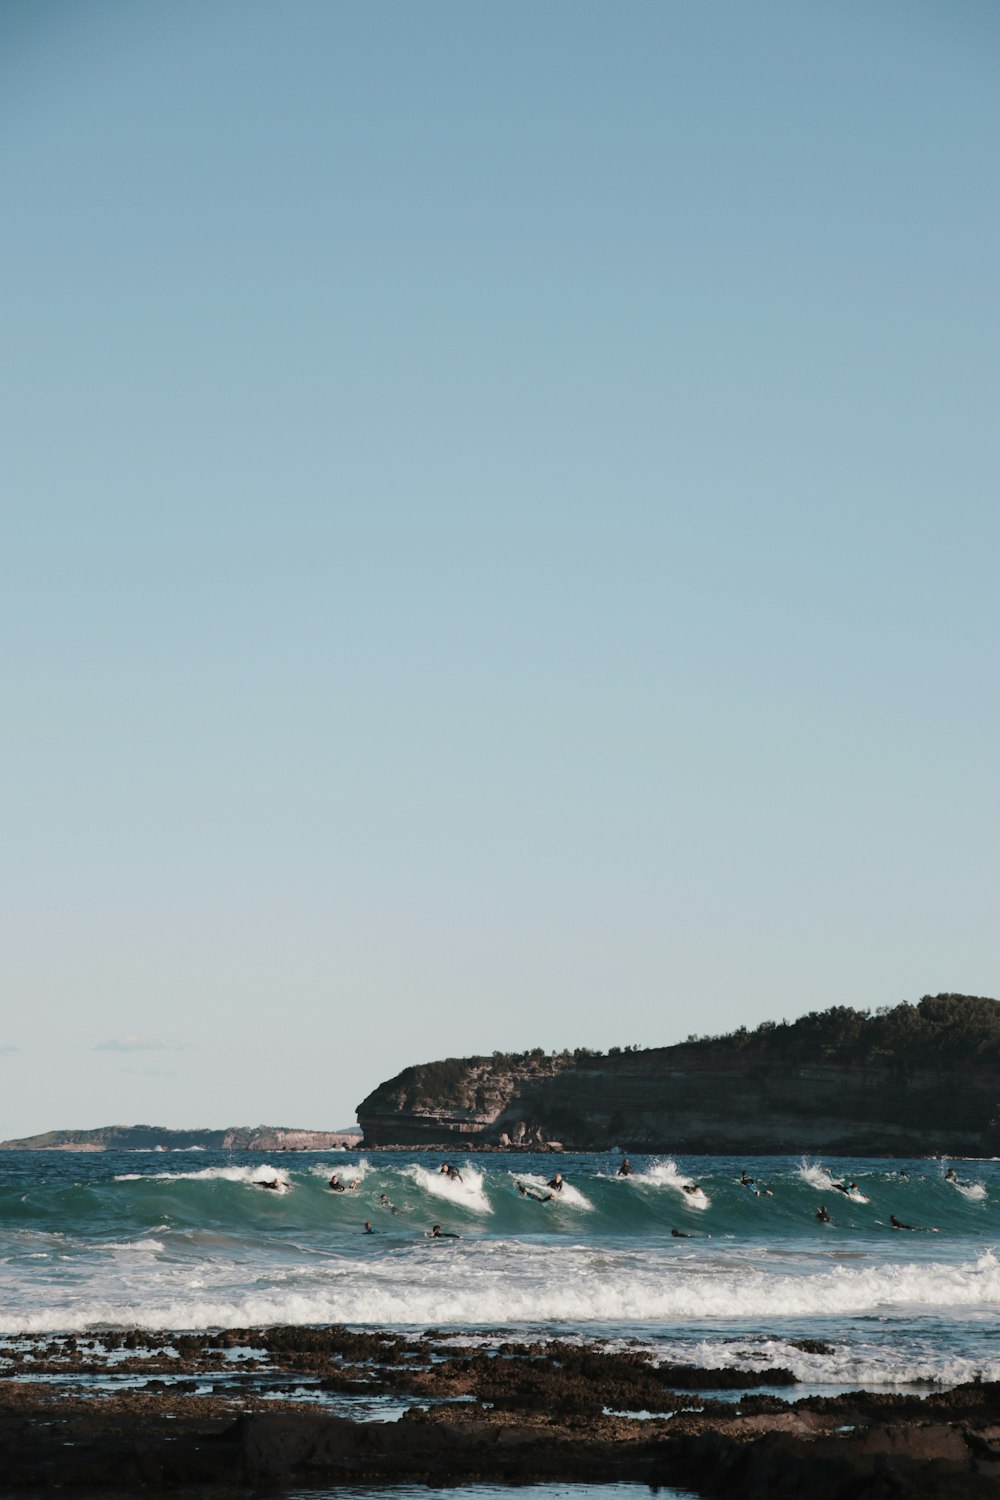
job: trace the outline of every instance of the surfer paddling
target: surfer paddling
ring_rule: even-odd
[[[928,1230],[921,1226],[915,1226],[899,1221],[895,1214],[890,1214],[890,1225],[893,1230],[900,1230],[916,1232],[927,1232],[936,1233],[940,1232],[937,1227],[933,1227]]]

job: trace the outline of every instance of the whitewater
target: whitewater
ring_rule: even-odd
[[[659,1358],[716,1368],[791,1369],[801,1387],[830,1391],[859,1386],[902,1389],[1000,1377],[1000,1163],[975,1162],[632,1157],[632,1175],[618,1176],[622,1156],[404,1153],[246,1153],[2,1153],[0,1157],[0,1337],[9,1344],[18,1334],[136,1329],[201,1330],[326,1323],[454,1332],[464,1338],[600,1338],[638,1343]],[[334,1172],[347,1191],[328,1190]],[[460,1175],[440,1172],[446,1159]]]

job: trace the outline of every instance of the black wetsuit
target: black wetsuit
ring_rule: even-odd
[[[552,1201],[552,1194],[540,1194],[526,1187],[521,1183],[516,1184],[518,1192],[522,1196],[537,1202],[547,1203]]]

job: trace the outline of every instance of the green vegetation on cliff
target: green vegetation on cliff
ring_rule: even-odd
[[[874,1013],[840,1005],[821,1012],[811,1012],[794,1022],[765,1022],[752,1031],[742,1028],[721,1037],[689,1038],[685,1045],[703,1047],[723,1044],[741,1049],[766,1049],[769,1054],[798,1059],[821,1058],[855,1062],[878,1062],[883,1064],[930,1065],[937,1063],[976,1065],[1000,1061],[1000,1002],[990,998],[947,993],[924,997],[915,1005],[904,1002],[894,1007],[879,1007]]]

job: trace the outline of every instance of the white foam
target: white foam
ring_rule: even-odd
[[[515,1179],[534,1189],[542,1195],[551,1193],[553,1204],[563,1204],[581,1211],[592,1211],[594,1205],[584,1194],[571,1183],[563,1179],[561,1188],[553,1188],[550,1180],[539,1174],[520,1174]]]
[[[280,1190],[287,1191],[291,1187],[287,1170],[263,1164],[255,1167],[212,1167],[190,1172],[164,1172],[152,1174],[129,1173],[116,1175],[114,1181],[226,1181],[242,1183],[253,1186],[259,1186],[263,1183],[278,1180]]]
[[[803,1157],[799,1171],[800,1178],[809,1185],[822,1192],[832,1191],[832,1179],[828,1171],[820,1165],[810,1163]]]
[[[953,1354],[945,1355],[929,1340],[913,1340],[902,1363],[896,1345],[849,1341],[825,1345],[825,1352],[816,1353],[801,1349],[793,1343],[777,1337],[744,1340],[708,1341],[678,1340],[652,1347],[656,1364],[693,1363],[705,1369],[749,1369],[763,1372],[777,1368],[788,1368],[800,1384],[811,1387],[844,1386],[857,1388],[904,1387],[929,1383],[949,1386],[978,1379],[991,1381],[1000,1378],[1000,1358],[976,1359]]]
[[[367,1159],[363,1158],[354,1167],[347,1169],[340,1164],[332,1166],[326,1163],[319,1163],[308,1167],[309,1175],[320,1178],[327,1182],[335,1172],[341,1180],[345,1180],[345,1189],[354,1179],[359,1179],[361,1185],[372,1169]]]
[[[98,1247],[103,1250],[120,1251],[135,1251],[162,1252],[165,1247],[161,1242],[150,1239],[143,1240],[120,1242],[106,1242]]]
[[[693,1180],[680,1172],[672,1159],[668,1159],[653,1164],[643,1173],[634,1173],[630,1180],[657,1188],[665,1187],[678,1193],[689,1206],[704,1211],[710,1206],[710,1200],[700,1186],[693,1193],[685,1190],[690,1187],[695,1187]]]
[[[155,1277],[139,1269],[150,1262],[135,1258],[135,1273],[93,1285],[89,1297],[79,1285],[46,1288],[56,1304],[16,1312],[4,1297],[0,1332],[80,1331],[102,1325],[189,1329],[283,1323],[502,1326],[558,1322],[673,1325],[690,1320],[729,1324],[735,1308],[751,1310],[754,1320],[819,1317],[853,1322],[862,1317],[911,1319],[916,1312],[950,1313],[993,1311],[1000,1302],[1000,1266],[991,1252],[963,1264],[935,1261],[838,1266],[811,1273],[753,1270],[725,1258],[688,1260],[670,1256],[639,1263],[633,1254],[573,1245],[554,1256],[551,1247],[465,1238],[450,1242],[447,1256],[425,1240],[368,1261],[329,1260],[295,1265],[283,1279],[264,1272],[259,1286],[247,1285],[246,1269],[205,1262],[198,1267],[201,1288],[191,1287],[191,1267],[157,1265]]]
[[[485,1173],[465,1162],[458,1169],[461,1174],[461,1181],[437,1169],[433,1171],[416,1164],[404,1167],[402,1175],[408,1177],[427,1193],[479,1215],[492,1214],[493,1209],[485,1193]]]

